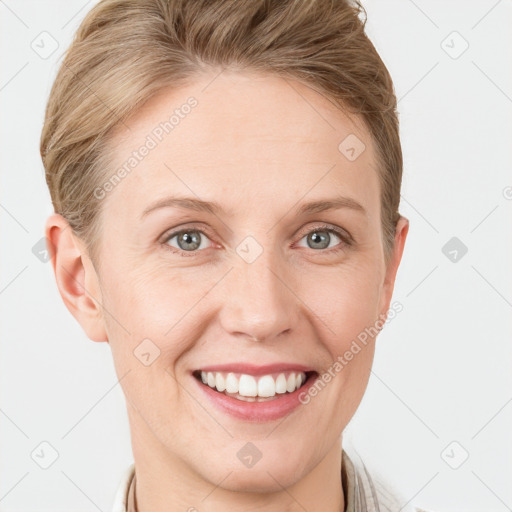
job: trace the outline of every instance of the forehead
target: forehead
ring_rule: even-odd
[[[302,199],[311,200],[329,193],[356,196],[371,212],[373,203],[378,202],[378,182],[373,145],[369,134],[359,119],[349,118],[324,95],[297,81],[272,75],[225,71],[201,76],[186,87],[162,89],[131,117],[114,137],[112,147],[113,171],[124,165],[128,171],[111,196],[120,195],[129,200],[133,210],[143,212],[149,203],[172,193],[206,199],[221,200],[227,212],[233,214],[242,206],[272,207],[277,201],[290,207]],[[125,164],[144,146],[151,148],[132,167]],[[357,159],[348,158],[346,150],[355,147]]]

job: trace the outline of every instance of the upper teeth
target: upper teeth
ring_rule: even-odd
[[[294,372],[260,376],[257,381],[254,376],[246,374],[241,374],[217,372],[207,372],[201,371],[201,379],[204,384],[216,389],[220,392],[226,391],[228,393],[238,393],[243,396],[250,397],[270,397],[288,392],[292,392],[299,388],[306,380],[306,374],[303,372]]]

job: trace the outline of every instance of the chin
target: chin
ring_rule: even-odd
[[[293,485],[299,478],[295,471],[282,469],[274,467],[270,469],[262,466],[260,469],[253,468],[244,470],[237,470],[230,474],[220,485],[224,489],[235,492],[258,493],[272,493],[282,491],[283,487],[287,488]],[[218,485],[218,478],[211,483]]]
[[[243,467],[243,464],[237,460],[238,464],[223,465],[219,460],[219,465],[211,466],[216,469],[213,471],[208,471],[208,475],[203,473],[203,478],[207,479],[214,485],[230,491],[242,492],[265,493],[270,493],[282,491],[283,487],[287,487],[291,486],[301,479],[304,473],[304,468],[296,464],[292,457],[280,457],[280,461],[275,461],[275,455],[265,460],[262,458],[251,467]]]

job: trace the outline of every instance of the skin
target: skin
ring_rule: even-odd
[[[368,383],[376,343],[374,337],[316,397],[281,420],[257,424],[233,418],[213,407],[189,372],[206,365],[233,362],[267,363],[290,362],[311,366],[322,374],[363,330],[387,314],[409,224],[403,216],[398,222],[393,253],[386,266],[381,235],[380,192],[373,142],[359,119],[349,118],[320,93],[296,81],[275,76],[228,71],[199,76],[192,85],[176,90],[166,89],[146,103],[116,134],[112,147],[114,162],[120,166],[168,114],[194,96],[199,103],[149,155],[102,200],[100,261],[92,262],[82,241],[76,238],[61,215],[52,215],[46,223],[46,235],[56,250],[52,262],[62,299],[92,341],[108,341],[126,400],[137,476],[136,492],[139,511],[183,511],[195,506],[200,511],[236,510],[253,511],[343,511],[344,499],[340,476],[342,432],[359,405]],[[170,207],[158,209],[141,219],[142,212],[157,200],[173,195],[190,196],[219,203],[226,212],[214,214]],[[347,196],[362,204],[366,213],[346,208],[299,216],[295,210],[305,202]],[[315,248],[308,235],[323,223],[343,229],[355,239],[351,246],[332,233],[328,248]],[[187,228],[202,239],[200,248],[187,253],[176,237],[166,241],[163,234]],[[337,147],[349,134],[355,134],[367,147],[355,161],[349,161]],[[235,249],[250,234],[264,251],[253,263],[247,263]],[[147,367],[132,352],[147,337],[160,349],[160,355]],[[263,455],[251,469],[242,464],[236,454],[250,440]],[[169,246],[188,254],[186,258],[169,250]]]

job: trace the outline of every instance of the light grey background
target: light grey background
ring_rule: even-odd
[[[512,140],[511,1],[366,0],[368,34],[391,72],[398,96],[405,167],[401,211],[410,221],[410,231],[394,294],[404,309],[379,336],[373,372],[364,400],[345,434],[345,442],[355,447],[369,466],[383,473],[412,504],[436,511],[512,511],[512,455],[511,318],[512,304],[511,239],[512,201],[511,144]],[[1,265],[0,283],[1,331],[0,376],[1,404],[0,512],[64,512],[109,511],[122,472],[132,460],[124,396],[117,382],[108,345],[89,341],[61,301],[50,264],[41,262],[32,251],[43,236],[44,221],[52,210],[38,150],[46,100],[61,57],[80,21],[95,2],[0,0],[1,38],[1,182],[0,189]],[[51,443],[59,457],[46,471],[38,465],[51,457],[51,450],[41,442]],[[464,256],[458,246],[442,249],[453,236],[468,248]],[[39,55],[59,44],[53,55]]]

